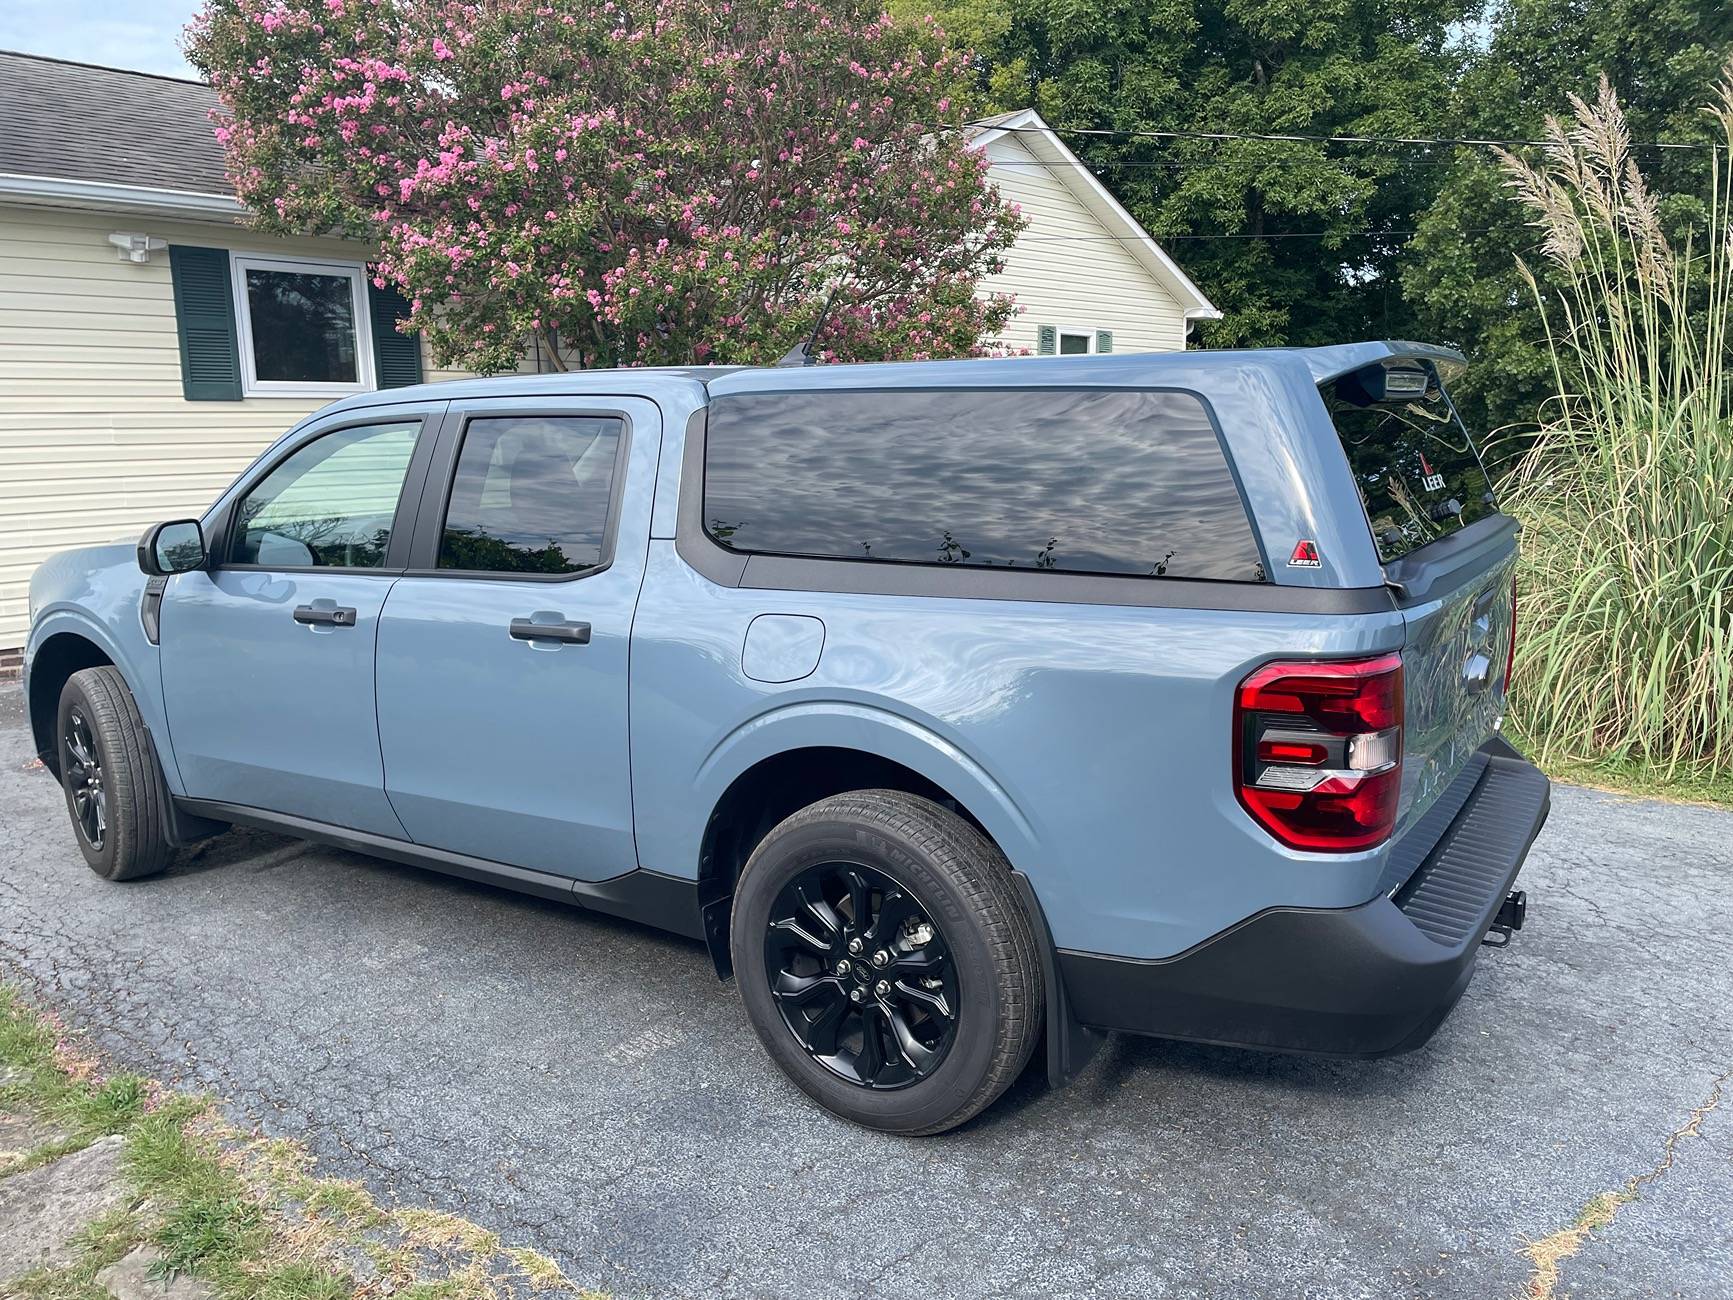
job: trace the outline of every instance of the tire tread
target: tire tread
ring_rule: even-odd
[[[964,818],[929,799],[897,789],[868,789],[842,793],[817,801],[780,822],[756,848],[741,878],[745,882],[755,862],[774,849],[777,840],[814,822],[845,821],[867,829],[879,828],[918,848],[939,871],[951,878],[977,922],[1004,992],[1003,1015],[988,1068],[964,1101],[938,1122],[897,1131],[916,1137],[940,1133],[968,1121],[999,1097],[1025,1069],[1041,1033],[1044,1008],[1041,964],[1034,929],[1011,879],[1010,866],[995,844]]]
[[[164,835],[163,781],[153,743],[133,697],[118,669],[108,665],[80,670],[68,680],[66,692],[77,690],[87,704],[99,744],[105,744],[104,767],[114,773],[104,781],[110,792],[108,813],[112,850],[110,871],[98,873],[113,881],[133,880],[162,872],[171,861],[175,851]]]

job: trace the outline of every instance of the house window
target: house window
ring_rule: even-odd
[[[1113,333],[1109,330],[1080,326],[1039,325],[1037,329],[1037,341],[1036,354],[1041,355],[1084,355],[1109,353],[1113,351]]]
[[[334,396],[370,390],[375,387],[363,264],[238,255],[233,255],[233,278],[244,390],[247,396]]]

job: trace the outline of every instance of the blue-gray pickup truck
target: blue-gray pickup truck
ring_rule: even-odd
[[[1479,948],[1520,928],[1526,899],[1512,884],[1548,810],[1548,781],[1499,736],[1514,642],[1517,533],[1448,394],[1464,359],[1426,344],[1366,343],[1327,348],[817,367],[610,371],[455,382],[351,397],[320,410],[279,439],[198,519],[158,524],[138,543],[56,555],[34,575],[25,675],[37,749],[61,782],[80,849],[99,877],[122,881],[163,871],[179,846],[234,825],[261,827],[642,920],[703,941],[769,1053],[799,1088],[841,1116],[890,1131],[933,1134],[989,1105],[1038,1053],[1056,1084],[1080,1070],[1107,1029],[1287,1051],[1379,1056],[1424,1044],[1460,996]]]

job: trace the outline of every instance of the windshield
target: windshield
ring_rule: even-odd
[[[1430,375],[1424,394],[1397,400],[1370,401],[1364,370],[1343,376],[1320,388],[1357,483],[1380,558],[1386,564],[1497,511],[1497,503],[1480,455],[1435,374]]]

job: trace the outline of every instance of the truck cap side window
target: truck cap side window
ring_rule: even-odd
[[[1184,392],[1099,389],[1030,390],[836,390],[726,395],[712,403],[706,446],[704,521],[710,537],[735,551],[842,559],[1255,582],[1265,576],[1243,503],[1206,409],[1198,397]]]
[[[1497,511],[1495,496],[1479,454],[1435,373],[1411,366],[1385,367],[1381,364],[1346,374],[1322,386],[1324,399],[1358,485],[1381,562],[1388,563]]]

